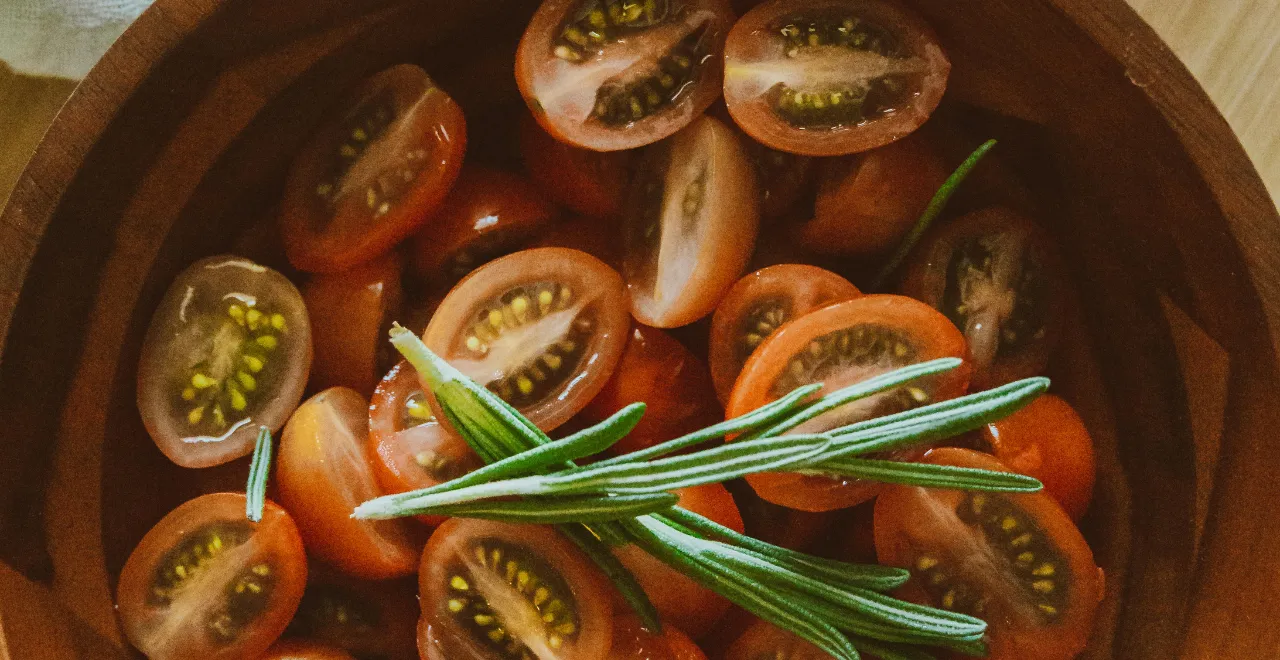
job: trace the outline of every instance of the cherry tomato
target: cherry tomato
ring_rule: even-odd
[[[883,564],[908,568],[914,578],[903,587],[903,598],[977,616],[988,622],[987,642],[992,660],[1068,660],[1084,649],[1092,626],[1094,614],[1103,593],[1102,575],[1084,538],[1061,507],[1047,493],[1017,494],[980,493],[898,486],[886,487],[875,504],[875,534],[878,557]],[[939,448],[927,453],[925,462],[992,470],[1008,470],[996,459],[981,453],[955,448]]]
[[[792,633],[765,621],[757,619],[737,641],[733,644],[725,655],[726,660],[832,660],[832,656]]]
[[[832,526],[833,536],[832,551],[822,554],[847,562],[861,564],[873,564],[877,562],[874,535],[874,502],[867,502],[839,513],[839,522]]]
[[[292,281],[300,281],[302,273],[293,268],[286,257],[279,219],[279,207],[268,208],[263,215],[244,228],[234,239],[230,252],[235,255],[279,271]]]
[[[621,233],[615,220],[578,216],[556,223],[542,235],[532,247],[560,247],[574,249],[590,254],[616,270],[620,268],[622,262]]]
[[[919,247],[902,286],[903,293],[923,301],[943,312],[966,334],[975,367],[973,389],[985,389],[1042,373],[1059,336],[1064,285],[1061,262],[1046,234],[1027,219],[1007,209],[993,208],[969,214],[938,230]]]
[[[821,174],[814,219],[803,224],[798,231],[798,241],[804,247],[820,254],[847,256],[867,255],[893,248],[918,220],[948,175],[941,161],[921,136],[914,135],[855,157],[826,161]]]
[[[982,437],[997,458],[1011,470],[1037,478],[1044,484],[1045,491],[1061,505],[1074,520],[1079,520],[1087,510],[1092,494],[1095,476],[1094,452],[1092,439],[1082,420],[1072,406],[1057,396],[1044,395],[1008,417],[983,428]]]
[[[931,28],[905,8],[878,0],[773,0],[750,10],[731,30],[725,48],[725,101],[734,120],[754,139],[774,149],[813,156],[833,156],[868,150],[904,137],[923,124],[941,100],[951,66]]]
[[[706,660],[706,656],[698,646],[685,634],[673,626],[664,625],[660,636],[645,629],[638,617],[630,613],[625,613],[613,617],[613,643],[606,660]]]
[[[314,355],[310,381],[311,387],[316,390],[337,386],[345,386],[367,395],[371,393],[380,375],[386,368],[394,351],[387,340],[387,331],[399,312],[401,304],[401,257],[392,253],[376,260],[339,273],[315,275],[303,286],[302,294],[310,315]]]
[[[815,550],[818,543],[822,541],[836,524],[837,518],[834,512],[816,512],[802,511],[778,505],[763,499],[744,483],[731,485],[731,491],[744,521],[745,533],[749,536],[774,545],[794,550],[809,552]]]
[[[748,140],[748,149],[756,166],[761,196],[761,216],[767,219],[777,218],[793,213],[800,199],[809,189],[815,162],[812,158],[776,150]]]
[[[759,222],[758,196],[753,168],[735,132],[717,120],[706,115],[670,139],[645,150],[629,196],[629,209],[625,222],[625,256],[623,273],[632,297],[632,314],[641,322],[655,327],[670,328],[688,324],[710,313],[724,293],[741,274],[752,253]]]
[[[416,567],[419,546],[405,522],[397,520],[380,521],[358,520],[350,516],[356,505],[381,495],[367,449],[368,435],[368,402],[359,394],[347,388],[332,388],[321,392],[303,403],[289,420],[280,443],[275,480],[281,502],[294,515],[311,555],[349,574],[370,579],[379,579],[410,574]]]
[[[419,580],[422,615],[419,627],[419,649],[423,660],[534,658],[541,660],[597,660],[605,658],[611,645],[613,609],[607,578],[574,545],[548,527],[506,524],[481,520],[453,519],[437,528],[423,554]]]
[[[308,573],[301,537],[288,512],[267,501],[261,523],[253,523],[246,518],[246,497],[239,493],[214,493],[188,501],[164,517],[143,538],[127,560],[118,583],[117,608],[128,640],[152,660],[203,658],[211,660],[250,658],[259,656],[281,635],[299,604]]]
[[[592,423],[602,421],[628,404],[641,401],[646,404],[645,413],[635,428],[611,449],[615,454],[635,451],[706,427],[723,419],[723,412],[715,396],[709,373],[700,360],[681,344],[663,331],[636,324],[632,330],[622,357],[613,375],[600,392],[581,413],[585,421]]]
[[[182,272],[169,288],[153,316],[144,341],[138,375],[137,398],[142,419],[154,443],[172,461],[184,467],[210,467],[251,453],[260,425],[279,430],[302,396],[312,358],[310,324],[304,303],[297,289],[280,273],[238,257],[220,256],[200,260]]]
[[[594,218],[612,218],[619,214],[628,170],[629,152],[601,152],[575,147],[557,140],[544,131],[533,119],[526,117],[521,121],[520,146],[527,173],[537,185],[557,202],[575,212]]]
[[[360,658],[378,658],[382,660],[418,660],[416,641],[416,626],[419,615],[415,579],[373,582],[346,577],[320,566],[312,566],[306,588],[296,614],[285,633],[286,637],[315,641],[350,653]]]
[[[965,339],[945,317],[926,305],[906,297],[890,295],[870,295],[821,308],[781,327],[752,354],[735,385],[727,409],[728,417],[737,417],[808,383],[823,382],[825,391],[833,391],[902,366],[944,357],[966,357]],[[881,487],[878,483],[791,473],[766,473],[748,476],[747,481],[762,498],[781,505],[808,511],[825,511],[853,506],[874,497]],[[964,394],[971,371],[967,365],[902,388],[854,402],[802,424],[794,432],[816,432]],[[910,449],[891,453],[883,458],[904,458],[918,454],[920,450]]]
[[[420,276],[435,283],[451,284],[492,259],[520,249],[530,244],[555,216],[556,210],[540,191],[522,177],[507,172],[470,165],[462,173],[447,199],[415,239],[412,247],[414,271]]]
[[[290,640],[277,643],[267,650],[266,655],[262,656],[261,660],[355,660],[352,655],[340,649],[310,642],[295,640]]]
[[[562,248],[535,248],[501,258],[481,268],[458,284],[446,297],[425,331],[424,342],[465,374],[489,388],[544,430],[551,430],[579,411],[598,393],[613,372],[624,349],[630,324],[626,309],[626,293],[619,274],[600,261],[580,251]]]
[[[297,157],[289,176],[280,212],[288,258],[295,267],[308,272],[339,272],[381,255],[415,231],[440,204],[459,173],[466,140],[465,121],[459,107],[417,66],[401,63],[366,80],[333,114]]]
[[[723,401],[727,401],[742,367],[756,348],[783,324],[822,306],[858,297],[862,293],[845,278],[819,267],[801,264],[783,264],[764,268],[743,277],[727,292],[712,316],[711,339],[708,358],[717,395]]]
[[[562,141],[597,151],[614,151],[638,147],[663,139],[690,124],[719,96],[723,61],[720,55],[734,15],[725,0],[671,0],[660,2],[637,0],[545,0],[529,23],[516,55],[516,78],[535,119],[550,133]]]

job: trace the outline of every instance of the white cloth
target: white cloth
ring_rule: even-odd
[[[0,59],[17,71],[31,75],[50,76],[78,79],[83,77],[127,26],[150,4],[152,0],[0,0]]]

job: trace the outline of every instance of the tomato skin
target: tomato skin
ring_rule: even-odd
[[[272,646],[260,660],[355,660],[350,654],[343,650],[314,643],[296,640],[289,640],[279,642]]]
[[[372,392],[379,376],[380,356],[391,350],[387,342],[386,329],[391,319],[397,315],[401,304],[401,257],[394,252],[341,273],[315,275],[303,286],[302,294],[310,315],[314,353],[310,381],[311,389],[318,390],[339,386],[351,388],[367,396]]]
[[[803,511],[778,505],[761,498],[748,484],[731,484],[731,492],[742,516],[747,535],[773,545],[804,552],[815,551],[817,547],[840,522],[834,512],[819,513]]]
[[[529,116],[521,120],[520,145],[526,172],[535,183],[558,203],[577,213],[593,218],[614,218],[621,210],[624,188],[628,172],[630,152],[600,152],[576,147],[553,138]]]
[[[1071,405],[1057,396],[1045,394],[1005,419],[989,424],[982,429],[982,436],[996,457],[1011,470],[1040,480],[1049,494],[1077,521],[1084,515],[1091,500],[1096,470],[1092,439],[1083,421]]]
[[[190,500],[169,513],[146,534],[124,564],[117,587],[117,607],[124,632],[133,645],[155,660],[181,660],[194,657],[227,660],[259,656],[281,635],[299,605],[307,578],[307,566],[300,534],[289,514],[271,501],[266,502],[261,523],[251,523],[245,517],[246,497],[238,493],[213,493]],[[212,525],[241,525],[248,537],[237,549],[245,549],[227,559],[226,553],[214,557],[210,566],[215,568],[219,562],[236,561],[242,565],[241,580],[251,566],[261,562],[272,568],[269,595],[260,612],[228,642],[212,639],[212,617],[219,615],[213,608],[236,576],[220,572],[216,585],[199,577],[216,577],[209,573],[196,577],[187,589],[175,592],[168,606],[152,603],[154,580],[172,548]],[[191,625],[202,615],[209,630]],[[183,617],[178,621],[169,621],[170,616]],[[221,550],[223,543],[214,541]]]
[[[662,635],[657,635],[645,629],[637,616],[628,612],[614,616],[613,624],[613,641],[608,657],[604,660],[706,660],[706,656],[698,646],[684,633],[674,626],[663,624]]]
[[[612,218],[604,219],[578,215],[553,224],[532,247],[556,247],[574,249],[590,254],[616,270],[620,270],[622,261],[621,236],[616,220]]]
[[[420,227],[443,200],[459,173],[466,142],[466,124],[460,107],[417,66],[404,64],[389,68],[362,83],[300,153],[290,173],[280,211],[288,260],[298,269],[310,272],[332,272],[344,270],[383,254]],[[352,130],[350,114],[360,107],[373,112],[372,104],[390,102],[393,121],[342,173],[339,181],[328,182],[333,173],[334,154],[354,147],[345,141]],[[327,184],[338,189],[336,198],[317,198],[319,188]],[[412,180],[405,182],[401,172],[410,172]],[[402,167],[388,174],[387,167]]]
[[[815,646],[792,633],[777,627],[766,621],[757,619],[729,649],[724,656],[726,660],[753,660],[757,658],[784,658],[788,660],[831,660],[832,656],[822,651]]]
[[[811,185],[817,160],[810,158],[772,149],[748,139],[747,144],[756,167],[761,191],[761,214],[764,219],[777,219],[794,213],[802,197],[807,193],[812,194]]]

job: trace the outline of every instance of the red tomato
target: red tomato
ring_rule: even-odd
[[[997,458],[1011,470],[1034,477],[1043,483],[1045,490],[1077,521],[1083,516],[1090,502],[1095,478],[1094,452],[1092,439],[1081,418],[1067,402],[1053,395],[1043,395],[1007,418],[986,426],[981,436]]]
[[[993,208],[969,214],[939,229],[918,248],[902,287],[903,294],[922,300],[943,312],[966,334],[975,368],[974,390],[986,389],[1043,372],[1060,333],[1064,282],[1060,260],[1048,236],[1027,219],[1007,209]]]
[[[383,494],[377,483],[367,447],[368,437],[368,403],[360,394],[345,388],[331,388],[312,397],[296,410],[285,429],[279,448],[275,481],[281,502],[295,517],[310,554],[349,574],[370,579],[379,579],[410,574],[415,569],[420,546],[405,523],[399,520],[375,521],[353,519],[351,513],[357,505]]]
[[[289,175],[280,213],[288,258],[295,267],[308,272],[339,272],[381,255],[412,234],[440,204],[459,173],[466,141],[465,121],[459,107],[417,66],[401,63],[368,79],[342,104],[299,154]]]
[[[303,287],[302,294],[310,315],[314,355],[310,381],[312,390],[344,385],[366,395],[371,393],[380,375],[386,368],[394,351],[387,340],[387,330],[399,312],[401,303],[401,257],[392,253],[379,259],[339,273],[315,275]]]
[[[797,237],[801,246],[821,254],[851,256],[873,254],[895,247],[921,216],[932,198],[949,175],[940,158],[919,135],[912,136],[854,157],[826,162],[821,174],[814,219],[800,226]]]
[[[352,655],[340,649],[309,642],[296,640],[289,640],[280,642],[272,646],[260,660],[355,660]]]
[[[918,16],[895,4],[874,0],[773,0],[750,10],[731,30],[725,48],[725,100],[733,119],[757,141],[778,150],[816,156],[833,156],[868,150],[904,137],[923,124],[942,98],[951,66],[934,33]]]
[[[662,635],[657,635],[645,629],[637,616],[629,612],[615,616],[613,622],[613,643],[606,660],[706,660],[706,656],[696,644],[685,634],[673,626],[664,625]]]
[[[642,323],[661,328],[681,327],[711,313],[724,293],[740,275],[751,256],[759,223],[758,195],[752,165],[735,132],[717,120],[706,115],[670,139],[644,151],[638,173],[633,177],[625,228],[625,256],[623,274],[631,294],[633,316]]]
[[[832,660],[832,656],[792,633],[777,627],[765,621],[757,619],[737,641],[733,644],[725,655],[726,660]]]
[[[313,564],[301,603],[285,634],[286,638],[296,638],[314,641],[344,650],[362,658],[374,657],[384,660],[418,660],[416,641],[416,626],[419,615],[415,579],[376,582],[353,579]]]
[[[578,213],[594,218],[611,218],[619,214],[627,175],[629,152],[601,152],[575,147],[556,140],[540,127],[533,119],[527,117],[521,120],[520,145],[526,171],[535,183],[558,203]]]
[[[613,372],[624,349],[630,324],[626,310],[626,294],[619,274],[600,261],[582,252],[561,248],[535,248],[494,260],[459,283],[446,297],[425,331],[424,342],[465,374],[489,388],[544,430],[551,430],[579,411],[598,393]]]
[[[874,534],[874,502],[867,502],[840,513],[840,520],[833,527],[834,536],[833,551],[824,554],[846,562],[861,564],[873,564],[877,563]]]
[[[552,220],[557,211],[540,191],[524,178],[511,173],[471,165],[464,170],[444,203],[413,241],[413,269],[421,277],[438,284],[451,284],[487,262],[529,245]]]
[[[815,162],[813,158],[793,154],[768,148],[753,141],[747,141],[748,149],[756,166],[761,196],[761,215],[765,218],[777,218],[794,213],[802,196],[810,190],[811,177]]]
[[[837,524],[837,514],[833,512],[816,512],[802,511],[778,505],[763,499],[750,486],[744,486],[732,488],[732,494],[744,521],[745,533],[749,536],[774,545],[794,550],[808,552],[816,550],[816,546],[825,539]]]
[[[578,250],[594,256],[616,270],[621,267],[622,258],[621,233],[615,220],[578,216],[556,223],[542,235],[532,247],[560,247]]]
[[[516,75],[522,94],[540,125],[560,140],[596,151],[613,151],[639,147],[667,137],[694,121],[719,96],[724,40],[734,16],[726,0],[689,0],[679,3],[621,3],[584,5],[576,0],[545,0],[529,23],[516,54]]]
[[[701,429],[723,419],[723,412],[715,396],[709,373],[700,360],[681,344],[663,331],[636,324],[632,330],[622,357],[613,375],[600,392],[582,412],[580,416],[590,423],[600,422],[627,405],[638,401],[646,404],[645,413],[635,428],[612,448],[613,453],[632,452]]]
[[[908,568],[914,577],[903,589],[903,598],[973,615],[988,621],[987,642],[992,660],[1069,660],[1086,646],[1097,605],[1103,595],[1102,572],[1095,564],[1089,546],[1061,507],[1047,493],[1019,494],[977,493],[890,485],[878,498],[875,508],[875,534],[878,557],[883,564]],[[925,456],[925,462],[992,470],[1007,470],[997,459],[965,449],[940,448]]]
[[[722,401],[727,401],[734,384],[746,361],[758,346],[783,324],[822,306],[860,296],[861,292],[843,277],[819,267],[801,264],[781,264],[756,271],[740,279],[726,294],[712,316],[711,339],[708,358],[717,394]]]
[[[118,582],[117,607],[126,636],[133,645],[154,660],[184,660],[190,658],[225,660],[258,657],[281,635],[298,606],[307,578],[307,566],[299,531],[285,509],[267,501],[261,523],[253,523],[245,518],[246,498],[242,493],[215,493],[190,500],[171,512],[149,531],[128,558]]]
[[[279,207],[268,208],[263,215],[244,228],[234,239],[230,252],[235,255],[274,269],[282,273],[292,281],[299,281],[302,274],[290,265],[285,253],[279,218]]]
[[[499,660],[525,657],[543,660],[598,660],[605,658],[611,645],[613,608],[608,581],[573,544],[548,527],[506,524],[481,520],[453,519],[438,527],[423,553],[419,581],[422,616],[419,627],[419,649],[423,660]]]
[[[900,367],[943,357],[966,357],[965,339],[946,318],[928,306],[903,296],[871,295],[835,304],[812,312],[780,328],[753,353],[733,389],[726,415],[737,417],[786,394],[805,383],[823,382],[825,391],[833,391]],[[790,473],[766,473],[748,476],[747,481],[762,498],[781,505],[808,511],[825,511],[853,506],[874,497],[881,487],[879,483]],[[970,370],[967,364],[959,368],[921,381],[913,385],[848,404],[801,425],[794,432],[818,432],[929,402],[952,398],[965,392]],[[887,458],[905,458],[919,453],[910,449],[891,453]]]
[[[144,341],[138,372],[137,397],[142,420],[159,449],[172,461],[184,467],[209,467],[251,454],[260,425],[278,430],[301,399],[312,357],[310,326],[306,309],[298,290],[280,273],[238,257],[220,256],[201,260],[186,269],[169,288],[153,316]]]

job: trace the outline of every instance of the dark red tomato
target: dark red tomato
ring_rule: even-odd
[[[310,315],[314,353],[310,382],[311,388],[317,390],[337,386],[345,386],[367,395],[371,393],[381,373],[392,363],[391,356],[394,352],[387,340],[387,330],[399,313],[401,305],[401,257],[394,252],[376,260],[339,273],[319,274],[309,279],[302,289],[302,295]]]
[[[562,248],[535,248],[492,261],[459,283],[446,297],[425,331],[424,342],[465,374],[489,388],[544,430],[551,430],[578,412],[599,392],[613,372],[624,349],[630,325],[626,307],[626,292],[616,271],[584,252]]]
[[[616,151],[651,144],[691,124],[720,94],[723,44],[734,17],[726,0],[668,0],[660,3],[640,0],[545,0],[532,18],[521,41],[516,58],[516,79],[534,117],[550,134],[563,141],[597,151]]]
[[[639,401],[646,404],[645,413],[635,428],[612,448],[613,453],[632,452],[701,429],[723,419],[723,412],[715,396],[710,376],[702,362],[679,342],[663,331],[636,324],[632,330],[622,357],[613,375],[600,392],[581,413],[585,421],[592,423],[602,421],[625,406]]]
[[[599,660],[606,657],[611,645],[614,609],[608,582],[591,561],[550,527],[508,524],[468,519],[453,519],[438,527],[423,553],[419,581],[422,616],[419,626],[419,649],[423,660],[503,660],[509,658],[537,658],[541,660]]]
[[[622,259],[621,232],[615,219],[606,219],[583,216],[576,216],[553,224],[532,247],[558,247],[574,249],[590,254],[616,270],[621,267]]]
[[[411,574],[415,570],[420,547],[406,523],[398,520],[374,521],[353,519],[351,513],[357,505],[382,495],[368,451],[368,403],[360,394],[345,388],[331,388],[312,397],[296,410],[285,429],[279,448],[275,481],[281,502],[294,516],[312,557],[318,558],[350,575],[372,579],[379,579]]]
[[[444,203],[414,240],[412,266],[419,276],[436,284],[451,284],[491,260],[527,246],[547,227],[556,214],[556,209],[537,188],[524,178],[511,173],[470,165],[464,170]]]
[[[642,323],[661,328],[679,327],[710,314],[724,293],[741,274],[752,254],[759,223],[759,205],[753,165],[735,132],[717,120],[706,115],[670,139],[645,150],[632,184],[625,223],[623,274],[631,294],[633,316]]]
[[[816,382],[824,383],[824,391],[833,391],[903,366],[944,357],[966,358],[965,339],[944,316],[916,300],[895,295],[870,295],[820,308],[781,327],[752,354],[735,384],[727,409],[728,417],[740,416],[803,385]],[[745,478],[762,498],[781,505],[808,511],[825,511],[850,507],[873,498],[882,485],[872,482],[793,473],[762,473]],[[903,388],[850,403],[797,427],[796,432],[818,432],[927,403],[952,398],[965,393],[971,369],[966,365]],[[906,458],[920,454],[918,449],[909,449],[890,453],[882,458]]]
[[[557,202],[575,212],[594,218],[612,218],[618,215],[621,209],[630,153],[626,152],[601,152],[575,147],[553,138],[532,119],[527,117],[521,121],[520,146],[527,173],[537,185]]]
[[[781,264],[756,271],[740,279],[726,294],[712,316],[711,339],[708,358],[716,392],[722,401],[726,401],[743,366],[756,348],[783,324],[820,307],[861,296],[861,292],[845,278],[819,267],[801,264]]]
[[[825,162],[821,174],[814,219],[800,226],[797,237],[801,246],[821,254],[851,256],[872,254],[893,248],[918,220],[948,175],[939,157],[919,135],[912,136],[854,157]]]
[[[725,49],[725,98],[728,109],[739,126],[758,141],[774,149],[813,156],[835,156],[868,150],[904,137],[924,123],[942,98],[951,66],[931,28],[906,8],[878,0],[773,0],[750,10],[731,30]]]
[[[903,598],[977,616],[988,622],[987,641],[991,660],[1069,660],[1084,649],[1090,633],[1096,608],[1103,594],[1103,577],[1085,540],[1062,508],[1047,493],[1019,494],[977,493],[890,485],[882,493],[875,504],[875,534],[878,557],[883,564],[908,568],[914,578],[901,590]],[[995,470],[1008,470],[997,459],[965,449],[943,448],[930,451],[924,461],[936,464]]]
[[[748,147],[757,170],[761,199],[761,216],[767,219],[777,218],[796,212],[798,203],[804,194],[809,190],[815,162],[812,158],[779,151],[749,140]]]
[[[1006,209],[994,208],[969,214],[939,229],[918,248],[901,289],[903,293],[925,302],[943,312],[966,336],[975,366],[973,389],[985,389],[1042,373],[1059,337],[1064,283],[1061,262],[1047,234],[1024,217]]]
[[[734,484],[731,489],[735,501],[743,518],[746,535],[774,545],[794,550],[808,552],[817,550],[817,545],[826,539],[837,524],[837,514],[833,512],[816,512],[802,511],[778,505],[760,498],[750,486]]]
[[[280,273],[238,257],[218,256],[198,261],[181,273],[168,290],[152,318],[144,342],[138,372],[137,398],[141,417],[152,439],[170,460],[184,467],[210,467],[251,453],[260,425],[279,430],[302,396],[312,358],[310,324],[303,300],[297,289]]]
[[[301,603],[285,634],[286,638],[296,638],[322,643],[337,649],[342,649],[360,658],[377,658],[383,660],[418,660],[416,641],[416,626],[419,615],[416,580],[367,581],[346,577],[320,566],[313,565]]]
[[[301,273],[292,267],[285,254],[278,207],[266,209],[263,215],[244,228],[235,238],[230,251],[235,255],[279,271],[292,281],[300,281]]]
[[[674,626],[664,625],[661,636],[645,629],[637,616],[629,612],[613,617],[613,643],[606,660],[706,660],[706,656],[702,651],[689,637]]]
[[[445,198],[461,167],[466,140],[465,121],[460,108],[417,66],[402,63],[371,77],[343,102],[297,157],[290,172],[280,213],[288,258],[295,267],[308,272],[339,272],[381,255],[416,231]]]
[[[777,627],[763,620],[756,620],[738,640],[733,644],[725,655],[726,660],[833,660],[832,656],[792,633]]]
[[[296,640],[280,641],[271,647],[260,660],[355,660],[352,655],[340,649],[311,642]]]
[[[246,498],[242,493],[215,493],[188,501],[170,513],[148,532],[126,561],[118,584],[117,607],[124,632],[133,645],[154,660],[184,660],[190,658],[225,660],[258,657],[281,635],[298,606],[308,576],[301,536],[288,512],[267,501],[261,523],[254,523],[245,518]]]
[[[988,425],[983,429],[982,438],[995,456],[1011,470],[1037,478],[1044,484],[1044,489],[1077,521],[1083,516],[1091,500],[1095,477],[1094,449],[1092,439],[1081,418],[1070,404],[1054,395],[1044,395],[1005,419]]]

